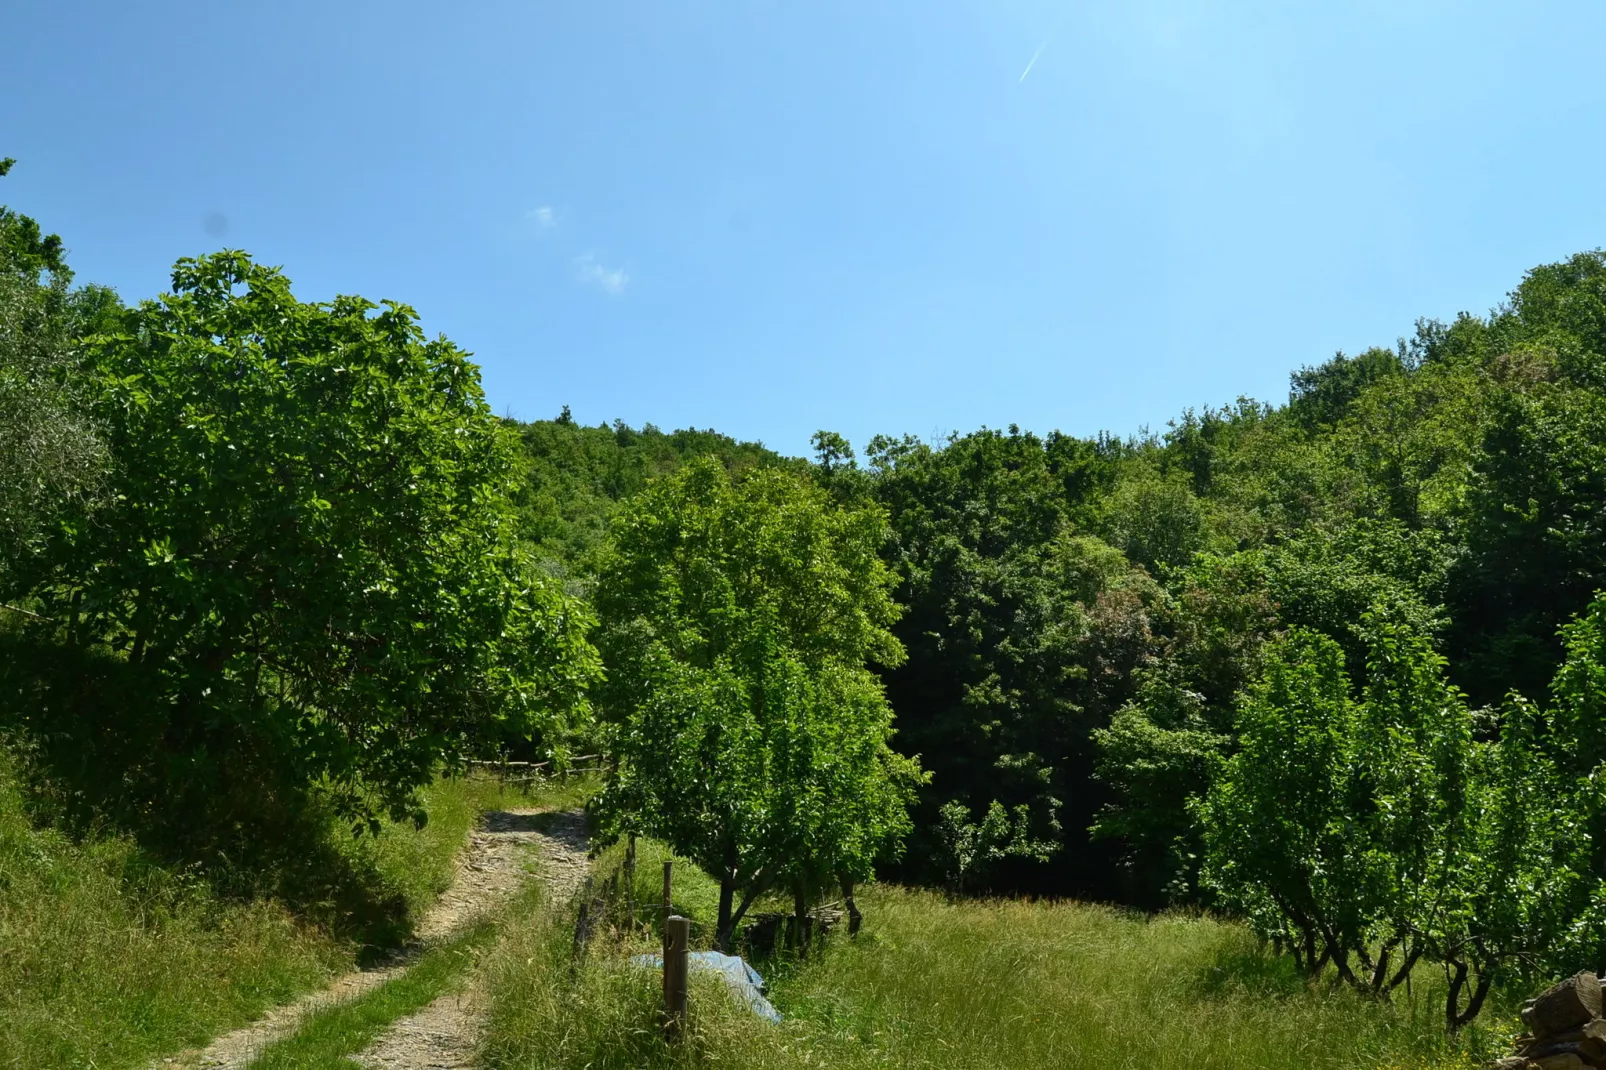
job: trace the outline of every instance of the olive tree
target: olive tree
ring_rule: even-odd
[[[0,597],[6,593],[7,561],[38,538],[63,502],[95,486],[102,474],[105,449],[85,408],[75,360],[80,313],[110,292],[99,289],[73,291],[59,236],[43,234],[36,220],[0,206]],[[14,160],[0,160],[0,177],[9,172]]]

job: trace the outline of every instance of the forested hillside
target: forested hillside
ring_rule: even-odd
[[[619,502],[642,491],[653,478],[676,471],[688,458],[715,456],[733,473],[765,466],[786,466],[801,472],[808,468],[802,460],[784,458],[758,443],[740,443],[713,430],[687,429],[666,433],[649,423],[638,431],[619,421],[590,428],[574,422],[566,405],[557,419],[524,423],[508,421],[517,431],[523,449],[519,456],[515,496],[522,532],[549,570],[581,582],[596,569],[596,554],[605,539]]]
[[[1365,672],[1365,612],[1379,602],[1433,640],[1448,659],[1448,675],[1475,707],[1497,706],[1510,690],[1541,702],[1563,655],[1558,631],[1606,582],[1606,257],[1592,252],[1531,271],[1500,309],[1443,323],[1424,319],[1398,344],[1305,366],[1292,374],[1289,397],[1182,412],[1162,434],[1090,437],[985,429],[937,442],[878,436],[858,455],[837,434],[817,435],[813,477],[844,501],[875,501],[887,511],[894,534],[884,548],[905,612],[894,628],[910,657],[883,674],[897,719],[896,745],[932,770],[902,874],[909,879],[1109,897],[1150,905],[1196,897],[1198,843],[1186,807],[1233,745],[1236,695],[1259,673],[1267,643],[1290,627],[1308,627],[1336,639],[1357,682]],[[524,424],[524,529],[554,566],[582,579],[615,504],[694,453],[715,453],[730,469],[798,463],[712,433],[579,427],[566,418]]]

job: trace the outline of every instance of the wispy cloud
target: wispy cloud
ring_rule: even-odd
[[[549,205],[542,205],[531,209],[525,213],[526,220],[538,230],[546,230],[557,226],[558,220],[556,211]]]
[[[598,262],[594,254],[587,253],[576,258],[575,263],[577,278],[584,284],[596,286],[611,295],[618,296],[624,292],[631,278],[624,268],[608,268]]]

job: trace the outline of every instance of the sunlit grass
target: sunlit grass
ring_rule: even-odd
[[[401,975],[355,999],[319,1010],[301,1023],[293,1035],[269,1047],[248,1066],[252,1070],[349,1070],[353,1064],[345,1057],[363,1051],[396,1020],[413,1013],[454,988],[498,929],[489,919],[424,954]]]
[[[203,1042],[315,987],[353,966],[359,947],[269,901],[239,902],[218,897],[197,873],[178,873],[155,864],[125,836],[103,836],[77,840],[30,823],[10,760],[0,750],[0,1068],[144,1067],[151,1058]],[[333,823],[328,835],[373,885],[369,895],[399,899],[416,918],[451,881],[455,854],[482,810],[506,806],[572,805],[583,783],[532,796],[483,778],[442,780],[424,792],[430,822],[420,831],[409,823],[385,825],[378,837],[354,837]]]
[[[571,977],[568,916],[560,910],[515,928],[485,967],[491,1007],[485,1059],[499,1070],[705,1066],[756,1068],[1128,1068],[1148,1070],[1286,1070],[1476,1066],[1510,1035],[1498,1017],[1450,1042],[1442,1031],[1441,988],[1431,971],[1420,971],[1410,991],[1385,1004],[1322,984],[1311,986],[1239,925],[1197,915],[1144,916],[1099,906],[1011,901],[952,902],[939,895],[883,886],[863,890],[866,930],[855,940],[833,937],[827,950],[803,962],[760,963],[785,1022],[778,1027],[760,1022],[694,974],[694,1023],[689,1041],[676,1047],[661,1043],[656,1031],[658,975],[622,964],[629,953],[655,947],[650,937],[614,949],[600,944]],[[701,888],[694,882],[676,909],[698,906]]]
[[[125,837],[75,843],[56,831],[33,828],[24,815],[17,787],[0,754],[0,1066],[21,1068],[133,1066],[144,1057],[202,1039],[218,1025],[245,1020],[321,981],[350,959],[347,951],[323,934],[297,925],[285,910],[271,903],[231,904],[217,900],[202,881],[153,866]]]

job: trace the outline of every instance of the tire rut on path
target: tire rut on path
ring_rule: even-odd
[[[354,999],[403,974],[417,956],[510,896],[529,875],[524,868],[531,849],[537,854],[539,874],[555,902],[565,901],[582,880],[587,868],[585,825],[583,813],[516,809],[487,813],[462,854],[452,884],[422,920],[414,941],[381,966],[349,972],[323,989],[271,1010],[261,1019],[216,1039],[208,1047],[153,1062],[151,1070],[243,1070],[270,1045],[292,1034],[309,1014]],[[461,1045],[449,1037],[471,1033],[472,1014],[457,995],[449,995],[397,1023],[374,1047],[356,1057],[364,1065],[383,1068],[453,1068],[470,1066],[473,1036]],[[385,1044],[398,1033],[410,1030],[422,1038],[418,1044],[398,1047],[394,1059]],[[426,1061],[394,1061],[415,1048]],[[439,1053],[438,1059],[427,1050],[432,1045]],[[451,1014],[442,1005],[452,1003]]]
[[[414,1014],[398,1020],[373,1045],[352,1059],[367,1070],[471,1070],[475,1066],[480,1012],[471,987],[466,991],[445,994]],[[565,903],[579,886],[587,871],[587,845],[583,815],[578,812],[548,814],[543,819],[505,812],[488,816],[487,835],[498,825],[519,826],[519,832],[510,827],[504,835],[521,835],[530,837],[516,842],[533,843],[540,852],[539,877],[546,886],[550,903]],[[545,832],[536,826],[545,822]]]

